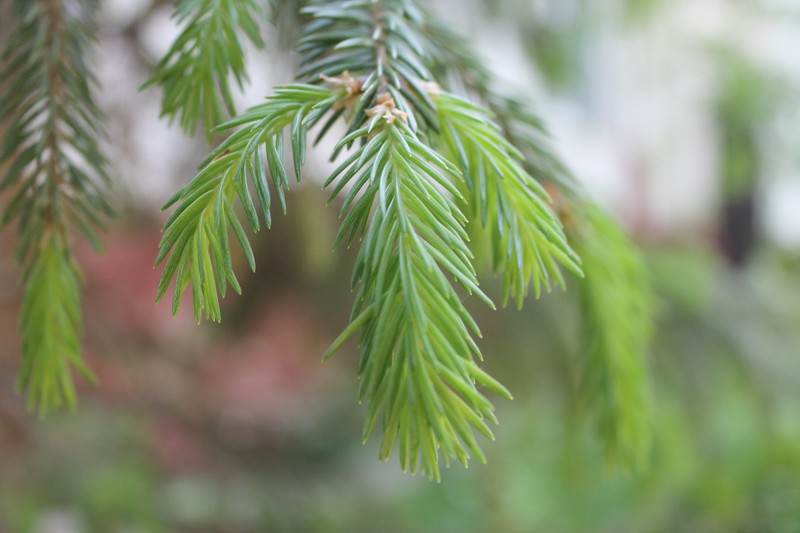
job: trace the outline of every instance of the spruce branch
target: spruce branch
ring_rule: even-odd
[[[78,229],[97,247],[101,246],[97,233],[111,209],[106,197],[109,179],[98,141],[103,136],[102,115],[92,99],[91,84],[95,79],[84,57],[95,36],[92,18],[97,3],[90,0],[66,3],[59,0],[47,0],[39,2],[16,1],[13,8],[17,26],[2,55],[0,73],[6,92],[0,99],[0,121],[8,121],[8,127],[0,140],[0,164],[8,165],[0,184],[0,191],[10,191],[10,198],[0,218],[2,227],[16,220],[19,228],[19,241],[16,252],[25,286],[20,323],[23,339],[23,366],[18,382],[20,389],[27,390],[29,407],[43,413],[64,403],[72,406],[76,400],[69,365],[90,378],[89,372],[81,360],[81,324],[79,298],[80,274],[70,252],[70,229]]]
[[[81,277],[77,265],[71,257],[62,235],[52,232],[45,236],[25,281],[22,307],[20,315],[20,326],[23,336],[23,361],[17,383],[19,388],[28,392],[28,405],[30,409],[39,408],[41,415],[63,404],[74,405],[77,399],[71,375],[70,365],[90,381],[94,381],[94,376],[81,358],[81,346],[82,324],[80,304],[80,287]]]
[[[442,91],[436,98],[440,134],[434,137],[440,142],[448,157],[459,165],[466,179],[461,182],[467,186],[464,195],[468,198],[473,217],[480,215],[482,223],[491,233],[494,269],[502,274],[504,304],[513,296],[518,307],[522,305],[531,282],[538,298],[543,284],[549,291],[552,279],[562,287],[566,286],[559,265],[564,265],[578,275],[582,275],[579,258],[569,247],[560,221],[548,205],[550,200],[546,191],[523,167],[523,155],[500,133],[500,128],[491,121],[488,110]]]
[[[651,392],[647,370],[647,357],[653,326],[654,304],[645,263],[624,232],[610,216],[595,206],[586,205],[584,224],[575,227],[571,233],[572,239],[583,260],[587,275],[579,287],[583,319],[582,341],[585,361],[582,378],[582,395],[584,404],[595,419],[609,459],[637,470],[648,464],[652,438]]]
[[[493,107],[502,118],[500,122],[508,138],[513,140],[525,156],[526,166],[533,175],[540,177],[556,203],[556,209],[566,229],[568,240],[581,258],[584,276],[576,285],[580,300],[582,325],[580,362],[581,394],[584,411],[595,420],[608,460],[631,470],[642,470],[648,466],[653,437],[652,386],[648,370],[651,336],[655,320],[654,294],[647,267],[637,247],[617,221],[588,198],[567,167],[549,148],[546,131],[537,115],[522,101],[512,98],[496,99]]]
[[[431,53],[420,30],[425,16],[413,1],[401,0],[335,0],[315,3],[302,10],[314,18],[305,27],[297,47],[302,56],[298,77],[314,84],[322,76],[335,76],[346,72],[360,80],[362,97],[348,115],[351,132],[357,130],[366,117],[365,113],[379,95],[386,93],[391,97],[398,109],[408,114],[408,122],[412,129],[418,129],[419,115],[427,126],[436,129],[435,107],[427,92],[425,82],[433,79],[427,67]]]
[[[260,34],[258,20],[264,10],[256,0],[181,0],[174,11],[174,20],[185,25],[180,35],[155,68],[151,77],[144,85],[160,84],[163,90],[161,114],[173,120],[177,118],[180,126],[187,134],[191,134],[202,119],[205,135],[210,140],[213,128],[235,112],[230,83],[231,76],[241,89],[247,80],[244,44],[241,34],[257,47],[262,48],[264,44]]]
[[[234,273],[228,231],[233,231],[252,269],[256,267],[253,253],[244,229],[234,209],[234,201],[237,197],[243,208],[252,231],[260,231],[259,211],[267,226],[271,226],[271,195],[267,175],[268,170],[282,210],[286,210],[284,190],[290,185],[283,163],[283,131],[291,125],[291,144],[297,180],[305,157],[308,125],[323,115],[338,100],[338,95],[325,88],[297,84],[279,88],[265,103],[252,108],[239,117],[221,125],[220,130],[241,126],[202,163],[200,172],[166,204],[165,208],[177,203],[178,207],[165,223],[156,265],[166,260],[157,292],[157,300],[161,300],[174,279],[173,313],[177,312],[181,296],[191,282],[195,317],[199,323],[203,314],[211,320],[221,321],[219,296],[225,296],[228,283],[238,292],[242,291]],[[251,183],[256,193],[258,209],[250,191]]]
[[[478,383],[510,398],[508,391],[479,368],[473,359],[481,354],[471,335],[481,334],[448,278],[452,278],[492,307],[491,301],[479,290],[466,241],[464,226],[467,220],[451,198],[460,196],[452,181],[462,179],[459,170],[422,142],[403,120],[391,120],[392,115],[376,115],[380,130],[329,177],[328,184],[337,182],[333,196],[347,184],[353,185],[342,208],[344,219],[338,238],[349,235],[348,242],[364,232],[352,282],[359,285],[352,324],[362,324],[359,342],[362,348],[359,372],[361,382],[359,399],[369,401],[369,412],[363,439],[368,439],[381,413],[384,431],[380,457],[386,460],[397,442],[402,469],[416,472],[418,465],[424,473],[439,480],[438,453],[439,448],[447,465],[452,456],[466,465],[470,453],[485,461],[470,427],[493,439],[484,419],[496,422],[491,403],[475,388]],[[349,327],[328,353],[335,349],[353,332]],[[357,133],[369,135],[369,126]]]
[[[446,465],[454,458],[466,464],[470,454],[484,460],[474,432],[492,437],[487,421],[496,422],[491,404],[478,387],[511,397],[506,389],[477,366],[481,355],[473,336],[479,336],[479,329],[461,301],[461,290],[495,307],[478,287],[465,227],[469,219],[457,205],[466,203],[473,218],[481,211],[496,229],[498,267],[508,271],[507,289],[520,301],[532,281],[536,288],[562,282],[558,263],[579,271],[577,255],[568,246],[560,223],[548,206],[546,192],[523,170],[519,153],[499,133],[486,111],[448,95],[437,97],[430,69],[435,54],[423,32],[428,15],[409,0],[318,1],[304,10],[312,17],[304,29],[297,49],[303,56],[297,77],[306,84],[284,87],[266,104],[226,123],[225,127],[243,126],[206,159],[198,176],[170,202],[181,201],[165,225],[158,262],[166,261],[158,298],[174,283],[174,308],[191,282],[196,316],[220,320],[218,294],[223,293],[226,278],[237,289],[231,266],[226,219],[237,236],[242,235],[232,210],[237,196],[256,231],[258,218],[250,200],[246,174],[263,178],[268,169],[278,191],[286,183],[279,146],[282,129],[292,122],[296,172],[301,164],[306,134],[294,135],[295,128],[321,124],[319,139],[340,119],[349,125],[331,156],[349,152],[326,182],[333,199],[346,189],[337,242],[361,243],[352,284],[358,290],[350,323],[324,356],[329,357],[357,332],[360,346],[360,399],[369,402],[365,440],[381,418],[383,433],[381,457],[385,459],[398,447],[402,468],[440,478],[440,453]],[[465,150],[477,154],[471,159],[457,156]],[[247,255],[247,238],[238,237]],[[266,141],[264,154],[255,149]]]

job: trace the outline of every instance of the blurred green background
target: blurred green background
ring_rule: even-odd
[[[337,210],[313,180],[291,192],[289,213],[258,239],[256,275],[240,264],[244,296],[226,299],[222,325],[195,325],[189,312],[170,317],[168,306],[152,304],[159,272],[152,268],[163,219],[156,206],[189,177],[206,148],[157,122],[158,92],[136,93],[160,47],[173,36],[166,1],[104,1],[97,61],[111,127],[110,152],[121,176],[120,215],[108,232],[103,256],[84,250],[87,359],[99,378],[96,386],[81,382],[79,409],[38,419],[13,391],[20,350],[15,319],[20,297],[10,232],[0,233],[0,532],[294,532],[650,532],[800,532],[800,219],[800,138],[792,129],[800,66],[785,59],[800,36],[800,6],[790,2],[512,0],[434,3],[462,33],[474,33],[479,47],[508,80],[534,97],[556,133],[554,144],[596,198],[622,219],[643,247],[658,297],[657,328],[649,363],[655,389],[655,446],[650,470],[630,473],[604,461],[601,445],[578,401],[579,318],[576,291],[549,294],[520,311],[471,308],[482,327],[486,369],[512,390],[514,401],[496,400],[499,421],[495,442],[482,442],[489,463],[447,469],[440,484],[401,473],[395,459],[379,463],[377,442],[359,442],[365,410],[356,403],[355,345],[323,365],[320,356],[346,323],[352,299],[349,284],[353,253],[332,249]],[[254,59],[252,99],[263,97],[272,81],[291,77],[290,63],[272,43],[274,62]],[[484,268],[483,279],[491,296],[500,294],[497,282]],[[753,28],[752,41],[741,43],[741,27]]]

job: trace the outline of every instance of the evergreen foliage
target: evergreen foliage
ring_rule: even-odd
[[[585,277],[578,284],[583,322],[581,340],[581,396],[584,410],[595,418],[609,459],[632,469],[645,468],[649,461],[653,429],[650,383],[647,364],[654,313],[653,294],[645,263],[633,244],[614,219],[586,198],[570,172],[549,146],[549,136],[542,121],[523,99],[501,94],[493,87],[491,74],[471,48],[470,43],[441,24],[428,24],[428,35],[439,52],[438,69],[470,92],[477,94],[494,114],[505,138],[522,156],[524,169],[542,183],[555,199],[556,210],[566,229],[568,239],[581,258]]]
[[[466,464],[470,452],[484,459],[470,429],[471,425],[490,438],[494,438],[483,419],[495,420],[492,406],[476,388],[476,382],[511,397],[507,391],[479,368],[472,358],[481,354],[471,335],[480,333],[448,278],[454,278],[467,290],[492,305],[477,285],[463,226],[466,220],[447,193],[458,195],[450,180],[462,178],[457,169],[419,140],[406,123],[376,116],[388,124],[333,174],[328,182],[339,178],[335,193],[347,183],[355,181],[345,201],[340,238],[347,234],[351,243],[356,234],[364,232],[353,281],[360,284],[352,323],[361,327],[360,398],[369,400],[369,413],[364,435],[368,439],[382,408],[384,431],[381,458],[388,458],[397,439],[402,467],[415,472],[419,454],[422,471],[438,478],[438,451],[440,447],[447,463],[452,456]]]
[[[111,210],[107,197],[108,177],[105,160],[97,143],[103,136],[101,115],[92,98],[91,88],[94,78],[84,56],[95,35],[91,19],[97,4],[91,0],[70,3],[53,0],[32,2],[19,0],[11,8],[17,26],[3,53],[0,74],[4,89],[0,104],[0,122],[8,122],[0,144],[0,165],[7,165],[0,183],[0,190],[11,192],[0,222],[3,226],[18,221],[19,235],[16,257],[21,267],[24,290],[20,327],[23,334],[23,363],[18,383],[20,388],[27,391],[29,407],[45,412],[63,403],[74,405],[75,393],[70,371],[70,364],[89,378],[90,373],[81,360],[80,273],[70,251],[72,230],[77,229],[96,246],[100,246],[97,231]]]
[[[550,278],[564,288],[565,284],[558,262],[581,274],[578,256],[572,252],[567,244],[560,222],[549,206],[549,199],[545,190],[523,167],[523,155],[500,133],[500,128],[490,121],[488,110],[443,92],[436,100],[441,133],[441,141],[449,157],[458,163],[464,175],[465,195],[469,199],[473,217],[480,215],[482,224],[491,230],[493,265],[503,278],[504,303],[512,296],[520,309],[527,292],[529,280],[533,282],[536,296],[540,295],[542,285],[550,290]]]
[[[243,34],[257,47],[263,47],[258,21],[261,15],[261,9],[255,0],[180,0],[175,10],[174,17],[177,22],[186,25],[164,57],[155,68],[152,76],[145,86],[157,83],[163,88],[162,115],[173,119],[177,118],[180,126],[187,134],[191,134],[201,120],[209,140],[213,128],[235,111],[229,80],[232,76],[241,89],[246,80]]]
[[[351,323],[325,354],[330,357],[349,337],[360,331],[360,398],[370,404],[364,435],[367,439],[380,418],[384,427],[381,457],[386,459],[397,444],[403,468],[439,478],[439,457],[466,462],[470,454],[484,458],[472,431],[492,437],[486,421],[495,421],[491,404],[478,389],[478,385],[510,397],[507,391],[476,364],[481,355],[473,337],[480,334],[451,281],[493,306],[477,285],[465,225],[478,218],[491,236],[495,269],[503,276],[504,302],[512,298],[520,307],[532,283],[535,294],[565,282],[560,266],[581,275],[580,259],[570,246],[542,184],[535,179],[564,178],[567,173],[542,140],[541,124],[532,113],[518,113],[519,101],[495,96],[489,85],[489,75],[467,47],[437,46],[437,40],[458,40],[413,2],[403,0],[316,2],[304,10],[311,15],[296,49],[303,55],[297,78],[320,90],[315,107],[298,107],[310,85],[285,87],[267,101],[298,97],[296,113],[281,120],[278,130],[291,123],[295,171],[299,175],[307,128],[321,122],[322,137],[336,120],[344,119],[348,126],[333,155],[356,145],[325,183],[332,188],[331,199],[346,190],[337,242],[361,243],[353,281],[358,290]],[[220,319],[212,265],[230,265],[226,221],[235,217],[230,209],[235,188],[255,231],[259,228],[244,177],[268,168],[278,191],[286,182],[276,134],[262,105],[223,126],[245,125],[213,152],[198,175],[179,195],[180,205],[167,222],[159,261],[168,261],[159,291],[160,298],[175,275],[175,305],[191,280],[196,314],[204,310],[212,319]],[[498,113],[501,123],[494,123],[491,111],[440,89],[432,72],[445,73],[451,68]],[[604,376],[614,386],[631,380],[615,381],[622,368],[601,366],[616,356],[614,342],[589,352],[587,359],[609,371]],[[626,409],[608,401],[603,420],[614,421]],[[242,162],[265,143],[265,160]],[[179,245],[191,235],[209,235],[192,247]],[[249,247],[237,223],[233,229],[247,253]],[[624,441],[615,434],[607,439],[612,448]],[[587,387],[588,398],[608,393]],[[609,334],[603,322],[591,333]],[[228,266],[220,277],[236,280]],[[522,140],[526,155],[509,140]],[[638,402],[639,397],[628,395],[619,400]],[[646,414],[646,409],[631,405],[629,410]],[[648,383],[644,374],[636,385]]]
[[[569,233],[588,274],[584,282],[578,285],[582,308],[583,326],[581,337],[584,361],[582,372],[583,401],[586,409],[593,414],[610,460],[624,463],[637,470],[648,465],[653,429],[652,424],[651,401],[646,357],[650,342],[654,302],[650,291],[643,289],[650,286],[645,263],[616,222],[607,214],[594,205],[583,205],[583,218],[575,220],[576,225]]]
[[[646,355],[652,312],[645,268],[626,236],[611,218],[589,203],[550,148],[542,122],[521,100],[498,93],[490,73],[470,46],[414,0],[319,0],[302,9],[305,22],[295,49],[301,57],[296,84],[277,87],[267,101],[235,117],[230,84],[246,82],[244,39],[263,47],[259,32],[262,7],[253,0],[181,0],[174,15],[184,28],[147,83],[163,87],[162,113],[191,133],[200,122],[209,140],[214,132],[234,130],[201,164],[197,175],[165,204],[175,209],[165,223],[156,264],[164,264],[156,299],[161,300],[172,286],[173,313],[190,285],[195,319],[221,320],[220,300],[229,287],[241,291],[233,266],[233,236],[252,269],[256,267],[248,232],[271,226],[273,197],[285,213],[289,184],[288,159],[299,182],[312,127],[320,138],[333,134],[337,121],[346,124],[330,157],[343,159],[325,183],[332,199],[343,195],[338,243],[360,246],[352,282],[356,295],[350,323],[325,354],[327,359],[355,335],[359,345],[359,398],[369,404],[364,436],[367,440],[380,420],[383,436],[380,455],[385,460],[397,447],[403,469],[440,479],[440,461],[485,459],[475,433],[493,438],[488,423],[497,421],[484,389],[511,398],[507,389],[480,368],[479,329],[463,300],[475,297],[494,309],[491,299],[479,288],[467,227],[475,220],[489,238],[494,270],[502,277],[502,300],[521,307],[532,285],[535,296],[566,284],[565,272],[575,274],[584,310],[583,392],[610,453],[639,465],[647,459],[650,425]],[[102,220],[108,212],[106,165],[97,144],[102,135],[101,117],[91,97],[92,75],[84,58],[93,34],[94,1],[16,1],[17,29],[4,54],[0,76],[8,92],[0,100],[0,120],[10,124],[0,143],[0,163],[8,164],[0,187],[13,191],[1,221],[20,221],[19,259],[26,288],[20,327],[25,335],[20,383],[29,391],[30,404],[44,412],[64,401],[75,402],[69,365],[91,377],[80,357],[80,273],[70,251],[72,229],[81,230],[95,245]],[[304,2],[271,3],[276,11]]]
[[[177,311],[181,296],[191,282],[195,314],[199,323],[203,312],[206,317],[217,321],[221,319],[218,291],[224,297],[228,283],[238,292],[242,291],[233,271],[229,239],[229,225],[248,259],[251,269],[256,270],[253,253],[244,229],[233,206],[236,197],[242,203],[252,231],[260,230],[259,214],[250,192],[250,182],[255,190],[261,214],[267,226],[271,226],[271,195],[267,175],[267,168],[282,209],[286,209],[284,191],[288,186],[288,177],[283,165],[283,130],[291,124],[291,142],[297,177],[305,157],[305,139],[308,126],[304,121],[319,116],[334,103],[329,90],[306,85],[294,85],[281,88],[264,104],[223,125],[222,127],[243,126],[220,145],[202,165],[202,171],[169,202],[166,207],[178,202],[179,206],[167,221],[156,265],[165,260],[169,253],[158,289],[157,301],[163,297],[174,277],[173,313]]]

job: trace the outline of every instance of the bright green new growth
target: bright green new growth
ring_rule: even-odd
[[[494,269],[502,275],[504,305],[512,295],[520,309],[532,281],[535,293],[538,298],[543,285],[550,290],[550,278],[562,287],[566,286],[558,264],[566,266],[578,275],[582,275],[578,257],[569,249],[560,222],[549,206],[549,198],[543,187],[524,169],[522,154],[502,136],[499,127],[489,120],[489,111],[450,94],[442,93],[436,99],[440,131],[438,136],[448,157],[459,165],[466,178],[464,196],[468,198],[473,217],[480,213],[482,224],[489,229],[491,236]]]
[[[586,361],[582,382],[584,403],[595,418],[610,459],[627,464],[638,470],[649,462],[652,433],[652,413],[646,361],[652,330],[653,302],[646,268],[642,259],[614,220],[596,206],[586,206],[584,226],[576,230],[573,240],[576,249],[581,255],[587,274],[584,283],[580,284],[580,291],[584,321],[582,337]]]
[[[241,38],[241,32],[257,47],[263,47],[258,22],[262,9],[255,0],[180,0],[173,17],[180,23],[185,23],[185,27],[168,52],[156,67],[151,78],[145,85],[158,84],[163,88],[162,115],[173,119],[177,117],[181,128],[188,134],[192,133],[201,119],[209,140],[213,128],[235,112],[229,78],[233,76],[240,89],[246,81],[244,44]]]
[[[16,257],[21,267],[24,289],[20,326],[23,338],[23,363],[17,386],[28,393],[28,407],[44,413],[63,404],[74,405],[75,395],[70,366],[89,377],[89,373],[81,359],[80,275],[70,253],[70,229],[78,229],[97,247],[101,246],[96,232],[111,209],[106,199],[108,178],[105,161],[98,146],[98,139],[102,138],[101,115],[93,101],[90,84],[94,79],[85,61],[85,52],[93,40],[94,28],[90,22],[97,3],[89,0],[65,4],[58,0],[34,2],[19,0],[11,8],[17,25],[0,60],[0,79],[6,91],[0,99],[0,123],[8,122],[0,144],[0,167],[7,168],[0,180],[0,192],[9,191],[10,197],[0,220],[2,227],[16,220],[20,231]]]
[[[282,209],[286,209],[284,191],[289,184],[282,157],[284,129],[291,125],[291,142],[296,175],[298,180],[305,155],[308,124],[321,116],[338,99],[328,89],[306,85],[293,85],[280,88],[266,103],[251,109],[241,116],[220,126],[224,128],[243,126],[213,152],[201,166],[201,172],[167,203],[166,208],[177,202],[179,206],[166,222],[156,266],[168,257],[158,287],[157,300],[161,300],[174,278],[175,286],[172,309],[177,312],[181,296],[191,282],[195,316],[199,323],[204,312],[207,319],[221,320],[219,294],[224,297],[228,283],[238,292],[242,292],[234,273],[229,242],[229,225],[243,250],[252,270],[256,267],[249,241],[234,209],[234,199],[238,197],[253,232],[260,229],[259,212],[250,192],[250,184],[255,191],[259,208],[267,227],[271,227],[271,197],[267,174],[267,167]]]
[[[94,381],[94,377],[80,356],[82,327],[80,304],[80,274],[66,247],[57,234],[51,234],[46,236],[26,280],[20,319],[20,324],[23,336],[23,353],[36,355],[24,357],[18,380],[18,388],[28,391],[28,407],[33,410],[38,406],[42,414],[63,404],[74,405],[76,401],[75,389],[70,373],[70,364],[90,381]]]
[[[471,425],[490,438],[494,438],[483,418],[496,422],[491,403],[476,389],[476,382],[510,398],[510,393],[478,367],[472,358],[481,354],[471,335],[480,333],[448,278],[454,278],[467,290],[492,305],[477,286],[463,226],[467,221],[448,194],[459,196],[451,180],[462,180],[458,170],[418,139],[405,122],[388,123],[329,178],[328,183],[338,181],[334,195],[348,183],[352,185],[342,208],[344,218],[339,236],[349,234],[349,242],[366,227],[352,280],[360,285],[352,323],[362,325],[359,399],[369,401],[369,413],[363,436],[368,439],[382,410],[384,431],[381,459],[388,458],[397,440],[402,468],[415,473],[419,461],[422,471],[439,478],[437,449],[441,448],[446,465],[453,456],[466,465],[470,452],[485,460],[471,430]],[[368,135],[368,127],[356,133]],[[334,343],[333,350],[342,342],[342,338]],[[353,332],[349,327],[344,336]]]

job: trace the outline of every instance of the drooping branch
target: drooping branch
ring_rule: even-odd
[[[13,9],[18,25],[3,54],[0,74],[6,93],[0,99],[0,115],[9,125],[0,141],[0,161],[8,165],[0,184],[0,189],[12,192],[0,219],[2,226],[16,220],[20,229],[16,256],[21,266],[25,289],[20,324],[23,335],[23,364],[18,386],[28,392],[29,406],[44,412],[63,403],[74,404],[75,394],[70,371],[70,364],[91,379],[91,374],[81,360],[80,273],[70,250],[70,236],[73,229],[80,231],[97,247],[101,245],[97,233],[111,209],[107,198],[109,179],[98,141],[103,137],[102,116],[93,99],[91,87],[94,78],[85,56],[95,34],[92,19],[97,2],[86,0],[68,5],[60,0],[47,0],[40,2],[17,1]]]
[[[298,178],[305,156],[307,131],[319,125],[319,141],[339,119],[348,125],[330,158],[349,152],[327,181],[333,198],[346,191],[337,242],[361,243],[352,285],[358,290],[350,324],[325,354],[330,357],[350,337],[359,334],[361,398],[370,404],[365,437],[382,421],[384,459],[397,447],[404,468],[438,478],[440,457],[466,462],[470,454],[484,458],[472,431],[491,436],[485,420],[494,421],[493,407],[478,389],[479,384],[505,396],[508,392],[478,367],[477,326],[463,305],[458,292],[464,291],[494,306],[478,287],[465,228],[469,219],[480,219],[491,235],[496,269],[503,275],[505,297],[521,304],[531,285],[538,296],[540,289],[563,284],[562,266],[580,275],[583,270],[542,182],[554,181],[573,195],[570,174],[547,147],[542,123],[516,100],[497,96],[490,84],[489,73],[468,49],[452,51],[445,44],[461,43],[412,0],[330,0],[313,3],[303,11],[310,16],[297,47],[302,59],[297,77],[305,83],[280,88],[267,102],[224,124],[223,128],[242,126],[203,162],[199,175],[173,199],[179,206],[167,222],[158,261],[166,261],[158,298],[175,282],[173,307],[191,283],[196,315],[220,320],[218,296],[228,283],[238,288],[230,259],[229,231],[233,232],[249,258],[249,244],[232,206],[238,198],[254,231],[259,227],[256,205],[250,198],[252,185],[269,226],[269,176],[284,208],[282,190],[288,185],[282,157],[283,129],[291,125],[292,157]],[[606,340],[589,358],[603,377],[600,389],[586,386],[591,395],[627,389],[633,382],[622,371],[642,364],[636,351],[644,345],[608,320],[586,334]],[[438,88],[454,72],[488,107],[473,104]],[[645,429],[631,417],[624,418],[613,401],[601,416],[608,424],[623,423],[625,432],[605,432],[617,436]],[[607,249],[583,247],[595,260]],[[571,237],[584,246],[586,232]],[[620,306],[630,310],[638,305],[629,299]],[[624,284],[610,284],[626,295]],[[620,360],[618,346],[628,347]],[[578,193],[569,197],[582,206]],[[624,359],[625,365],[609,364]]]
[[[235,113],[229,78],[233,78],[241,90],[246,81],[244,36],[259,49],[265,46],[260,34],[259,19],[263,14],[263,9],[255,0],[180,0],[174,14],[175,21],[186,25],[167,53],[158,64],[145,86],[157,84],[163,88],[162,115],[177,120],[181,128],[190,135],[201,121],[207,138],[211,138],[213,128]]]

